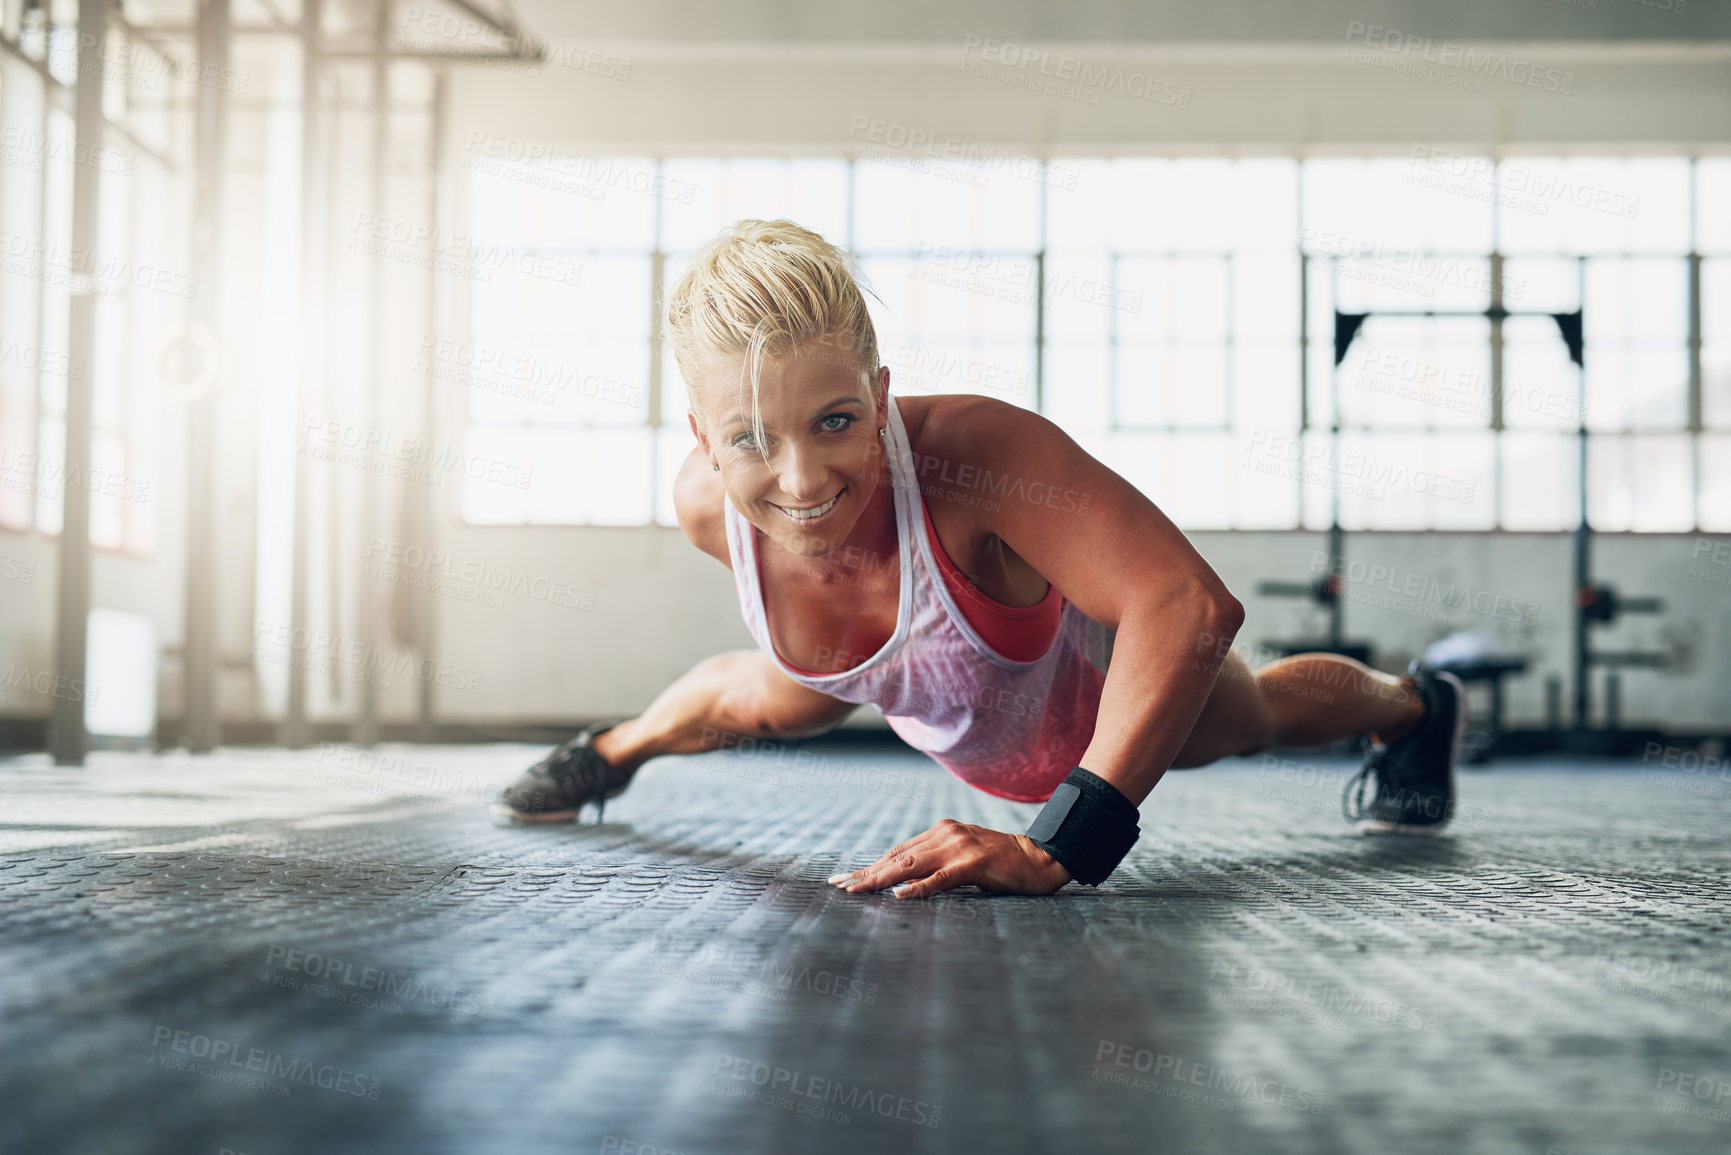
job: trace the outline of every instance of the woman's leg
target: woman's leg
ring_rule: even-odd
[[[733,736],[797,738],[818,735],[843,721],[855,706],[812,690],[788,679],[763,652],[754,650],[726,653],[701,662],[666,688],[640,716],[620,723],[593,739],[593,749],[611,766],[630,771],[656,756],[688,754],[721,748]]]
[[[1369,732],[1386,742],[1399,738],[1417,724],[1424,713],[1411,679],[1382,673],[1346,657],[1322,653],[1298,654],[1251,671],[1236,653],[1228,653],[1203,711],[1174,764],[1174,768],[1200,767],[1223,757],[1255,753],[1269,746],[1316,747]]]

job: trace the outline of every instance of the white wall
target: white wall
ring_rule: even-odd
[[[441,657],[484,671],[482,694],[442,693],[441,716],[463,720],[580,718],[640,710],[667,683],[705,655],[753,645],[741,622],[730,574],[690,546],[677,529],[460,530],[451,537],[455,552],[485,552],[500,567],[551,575],[596,590],[595,610],[588,614],[523,601],[500,611],[447,600],[440,606]],[[1512,725],[1540,725],[1545,720],[1544,675],[1562,675],[1565,713],[1572,699],[1571,545],[1567,534],[1349,534],[1346,556],[1395,575],[1351,584],[1345,618],[1348,636],[1373,641],[1379,666],[1398,671],[1430,642],[1458,628],[1486,629],[1532,657],[1533,672],[1510,681],[1507,706]],[[1662,618],[1630,616],[1596,638],[1600,649],[1672,648],[1660,631],[1693,640],[1693,668],[1675,673],[1630,672],[1623,676],[1623,721],[1691,729],[1724,729],[1731,714],[1731,586],[1690,575],[1696,543],[1726,540],[1670,535],[1607,535],[1595,538],[1596,575],[1629,596],[1663,596],[1670,611]],[[1258,580],[1306,580],[1327,545],[1322,533],[1193,533],[1192,540],[1248,608],[1239,648],[1250,657],[1269,640],[1320,636],[1327,627],[1322,611],[1305,602],[1256,596]],[[1414,574],[1455,593],[1397,594]],[[1527,605],[1535,607],[1530,628],[1508,619],[1525,618]],[[1595,704],[1602,707],[1602,682],[1594,683]]]

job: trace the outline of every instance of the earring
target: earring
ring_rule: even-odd
[[[712,471],[719,471],[719,463],[712,463]]]
[[[880,427],[877,432],[880,438],[885,436],[886,431],[886,427]]]

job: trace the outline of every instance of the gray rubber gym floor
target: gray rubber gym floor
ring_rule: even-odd
[[[598,825],[524,829],[497,825],[484,801],[539,749],[498,746],[223,752],[207,759],[100,753],[84,771],[56,771],[37,755],[0,764],[0,1147],[9,1152],[498,1152],[1045,1151],[1721,1153],[1731,1147],[1730,777],[1616,763],[1514,762],[1460,776],[1464,807],[1451,837],[1372,839],[1352,834],[1337,812],[1345,763],[1255,759],[1167,777],[1143,809],[1143,842],[1106,887],[1034,899],[961,892],[925,902],[840,895],[821,881],[945,817],[1021,830],[1034,810],[977,794],[912,754],[883,747],[772,749],[652,763]]]

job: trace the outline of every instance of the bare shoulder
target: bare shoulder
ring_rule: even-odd
[[[700,447],[694,446],[681,467],[675,480],[673,495],[678,522],[687,539],[699,549],[715,558],[731,570],[731,562],[727,542],[724,504],[727,499],[719,474],[710,468],[710,463]]]
[[[903,400],[903,412],[918,471],[923,479],[928,472],[968,477],[981,470],[988,470],[1000,478],[1013,463],[1022,469],[1055,463],[1054,459],[1082,453],[1079,447],[1050,420],[1030,410],[993,397],[972,395],[940,395]]]

